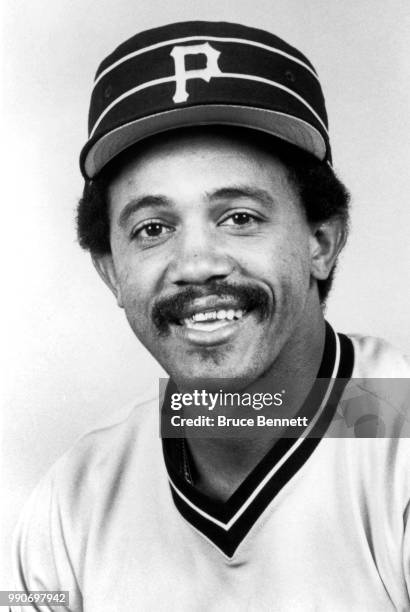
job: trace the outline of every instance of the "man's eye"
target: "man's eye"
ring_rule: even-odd
[[[145,239],[156,238],[161,237],[168,233],[172,231],[172,228],[160,222],[152,221],[153,222],[148,222],[137,228],[133,231],[132,237],[140,238]]]
[[[254,219],[247,213],[235,213],[232,217],[233,222],[238,225],[243,225],[249,223],[249,222]]]
[[[141,234],[151,237],[156,237],[162,234],[162,233],[165,229],[166,228],[162,225],[158,223],[151,223],[142,228],[141,230]]]
[[[241,226],[248,225],[252,223],[257,222],[257,218],[249,213],[245,212],[236,212],[228,217],[223,221],[222,225],[228,225],[233,226],[231,225]]]

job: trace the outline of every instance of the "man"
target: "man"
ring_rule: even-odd
[[[324,101],[315,69],[301,53],[267,32],[228,23],[191,22],[170,25],[136,35],[118,48],[99,66],[90,107],[90,137],[81,154],[81,166],[86,182],[78,213],[79,242],[91,252],[95,267],[125,313],[133,331],[169,374],[170,381],[161,400],[163,441],[158,436],[158,400],[137,406],[125,421],[87,435],[59,461],[35,491],[21,522],[16,540],[18,586],[26,590],[69,590],[71,610],[409,610],[410,556],[407,519],[410,495],[409,444],[400,436],[406,416],[405,391],[392,397],[365,379],[409,378],[408,364],[400,354],[381,340],[338,334],[324,321],[323,310],[338,256],[346,241],[348,192],[333,173]],[[257,430],[258,418],[238,418],[243,408],[223,401],[234,394],[266,400],[264,426]],[[189,430],[209,401],[231,426],[222,431],[219,419],[200,421],[201,436]],[[353,438],[369,434],[369,422],[386,428],[386,439]],[[359,402],[349,402],[347,381],[360,378]],[[266,423],[277,417],[287,422],[276,430]],[[176,422],[177,400],[183,400],[183,410]]]

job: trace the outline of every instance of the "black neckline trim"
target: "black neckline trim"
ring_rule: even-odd
[[[224,553],[228,557],[232,557],[240,543],[273,499],[304,464],[315,450],[330,424],[345,386],[352,373],[353,367],[353,346],[349,338],[342,334],[336,335],[330,325],[326,323],[325,346],[317,378],[329,379],[329,384],[325,389],[320,385],[319,395],[314,385],[296,416],[309,416],[311,425],[297,438],[281,438],[262,459],[225,503],[213,499],[202,493],[186,481],[182,474],[175,450],[181,441],[173,439],[163,439],[163,451],[174,502],[182,516]],[[172,387],[171,383],[167,386],[164,402],[166,402]],[[312,406],[321,406],[321,409],[312,412]]]

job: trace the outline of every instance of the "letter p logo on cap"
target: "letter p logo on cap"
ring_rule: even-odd
[[[215,49],[208,43],[186,46],[174,46],[170,53],[173,58],[175,66],[175,70],[176,90],[173,99],[174,103],[179,103],[186,102],[189,96],[186,90],[186,81],[189,79],[200,78],[208,82],[214,76],[222,75],[222,73],[218,65],[218,59],[221,53]],[[206,55],[206,67],[203,69],[186,70],[185,63],[185,57],[189,55]]]

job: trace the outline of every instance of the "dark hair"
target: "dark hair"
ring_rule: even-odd
[[[328,163],[319,161],[313,156],[275,138],[243,129],[216,128],[214,134],[228,133],[238,138],[238,132],[244,132],[246,138],[254,144],[258,144],[278,157],[287,168],[290,179],[298,190],[308,221],[320,223],[335,217],[341,219],[347,233],[349,220],[349,193]],[[130,148],[111,161],[93,180],[86,180],[82,197],[79,201],[77,212],[77,235],[81,247],[90,251],[92,255],[98,256],[110,253],[110,223],[108,205],[106,194],[108,185],[130,155]],[[320,301],[324,304],[331,288],[336,264],[332,269],[327,279],[317,281]],[[137,144],[133,148],[142,146]]]

